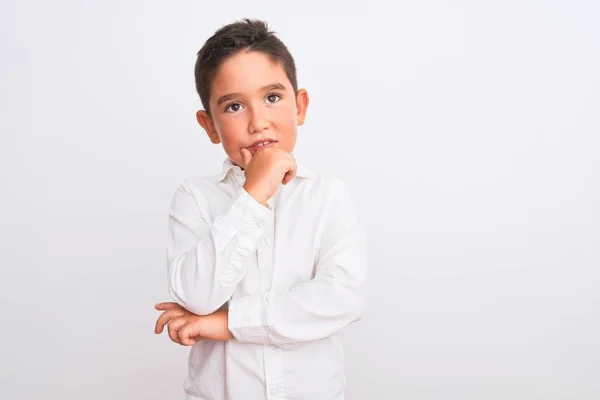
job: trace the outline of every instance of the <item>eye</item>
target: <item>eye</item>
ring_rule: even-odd
[[[278,102],[281,98],[282,97],[278,94],[276,94],[272,93],[267,96],[266,99],[268,103],[274,103]]]
[[[225,112],[228,112],[233,113],[238,111],[242,109],[242,105],[239,103],[232,103],[226,107]]]

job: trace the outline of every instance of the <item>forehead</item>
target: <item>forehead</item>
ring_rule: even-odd
[[[255,51],[241,51],[224,62],[219,69],[211,86],[211,99],[215,99],[219,97],[230,93],[251,94],[270,84],[277,83],[283,84],[287,89],[292,90],[290,82],[281,63],[273,62],[269,56],[261,52]]]

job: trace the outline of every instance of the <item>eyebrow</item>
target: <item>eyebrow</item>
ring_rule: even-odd
[[[269,85],[265,86],[260,89],[261,92],[275,90],[285,90],[285,86],[283,84],[279,83],[274,83]],[[220,97],[217,101],[217,106],[219,106],[223,103],[237,96],[239,96],[239,93],[231,93]]]

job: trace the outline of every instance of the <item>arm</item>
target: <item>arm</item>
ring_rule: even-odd
[[[332,335],[345,326],[361,318],[366,298],[366,277],[367,273],[365,243],[365,234],[359,224],[354,207],[347,190],[340,180],[335,180],[324,232],[319,247],[315,277],[311,280],[297,285],[285,291],[269,293],[265,296],[250,296],[233,298],[229,304],[228,328],[238,341],[282,346],[321,339]]]
[[[169,241],[167,254],[168,268],[168,291],[173,300],[194,314],[205,315],[213,313],[229,300],[235,288],[244,276],[246,272],[244,260],[256,251],[257,242],[267,224],[273,217],[272,211],[256,202],[242,187],[234,197],[222,215],[218,215],[211,226],[205,221],[189,183],[185,182],[178,189],[173,198],[169,217]]]

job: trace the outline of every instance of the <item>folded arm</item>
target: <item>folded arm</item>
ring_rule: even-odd
[[[335,180],[332,194],[328,206],[328,214],[323,235],[319,246],[315,277],[309,281],[301,283],[287,290],[270,292],[263,296],[234,297],[229,304],[228,328],[238,341],[243,342],[286,346],[321,339],[332,335],[345,326],[361,318],[365,306],[367,269],[365,235],[358,221],[354,207],[347,190],[340,180]]]
[[[216,217],[210,226],[203,216],[190,184],[186,181],[178,189],[173,198],[169,218],[169,242],[167,255],[168,267],[168,285],[169,293],[173,300],[192,313],[200,315],[207,315],[216,311],[229,300],[235,289],[246,273],[245,260],[256,251],[257,243],[266,226],[273,217],[273,212],[257,202],[242,188],[233,197],[231,202],[226,208],[224,213]]]

